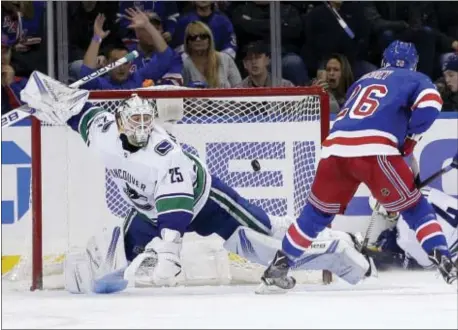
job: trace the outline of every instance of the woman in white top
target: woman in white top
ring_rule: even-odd
[[[233,59],[227,54],[215,50],[213,34],[210,29],[205,23],[198,21],[190,22],[185,31],[185,39],[184,44],[185,52],[188,56],[183,62],[183,77],[185,86],[196,87],[223,88],[229,88],[238,85],[241,81],[241,77],[238,69]]]

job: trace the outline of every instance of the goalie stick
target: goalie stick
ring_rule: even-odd
[[[96,71],[69,85],[69,87],[73,88],[77,88],[94,79],[103,75],[120,66],[133,60],[138,57],[138,51],[132,51],[132,52],[123,57],[116,61]],[[33,114],[36,110],[29,108],[26,104],[3,115],[1,119],[2,124],[2,128],[10,126],[28,117]]]
[[[415,157],[412,158],[412,162],[411,166],[415,176],[414,182],[418,189],[423,188],[439,177],[448,172],[453,168],[458,169],[458,154],[456,154],[453,159],[451,163],[443,168],[434,173],[423,181],[420,181],[420,175],[418,163]],[[367,248],[371,232],[375,222],[375,212],[374,212],[371,217],[370,223],[369,223],[363,243],[362,243],[360,251],[364,251],[368,249]],[[375,206],[373,211],[378,211],[381,205],[377,200],[377,202]]]

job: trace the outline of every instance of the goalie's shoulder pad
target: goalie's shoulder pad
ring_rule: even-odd
[[[83,139],[87,144],[96,136],[103,135],[107,133],[114,127],[117,133],[116,119],[114,115],[108,112],[101,108],[97,107],[92,107],[89,111],[87,118],[81,118],[80,123],[79,131]]]
[[[109,128],[116,122],[114,115],[108,112],[101,112],[97,114],[96,114],[91,124],[91,129],[94,129],[102,133],[104,133],[108,132]]]

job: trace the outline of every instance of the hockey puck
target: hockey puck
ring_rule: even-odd
[[[256,172],[260,171],[261,167],[258,161],[258,160],[255,159],[251,161],[251,165],[254,171]]]

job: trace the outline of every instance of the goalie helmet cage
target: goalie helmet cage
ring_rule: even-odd
[[[323,89],[315,87],[229,89],[166,89],[91,91],[90,101],[113,112],[121,101],[135,93],[150,100],[157,106],[171,104],[177,104],[184,108],[184,118],[174,126],[174,133],[187,152],[195,152],[207,162],[210,172],[238,190],[246,198],[253,199],[253,192],[262,188],[270,198],[262,198],[254,202],[270,214],[279,215],[287,213],[291,216],[296,217],[305,203],[305,199],[311,186],[319,156],[321,142],[328,136],[330,124],[329,97]],[[32,231],[31,290],[43,290],[43,261],[47,252],[43,249],[43,233],[50,230],[43,221],[43,203],[49,203],[42,183],[46,184],[48,177],[42,175],[47,173],[44,169],[42,151],[46,142],[41,131],[50,128],[33,119],[31,143],[32,153]],[[105,171],[105,205],[100,205],[100,209],[108,207],[112,214],[122,218],[128,208],[115,192],[108,176]],[[257,159],[261,165],[261,171],[247,168],[240,164],[238,175],[230,172],[231,162],[245,160],[249,164],[251,160]],[[272,198],[272,191],[285,194],[280,185],[284,180],[288,186],[286,192],[287,198]],[[287,162],[280,173],[275,170],[275,162],[279,159]],[[331,274],[325,270],[320,277],[324,283],[331,283]],[[67,201],[80,198],[70,193]],[[243,189],[252,194],[246,196]]]

